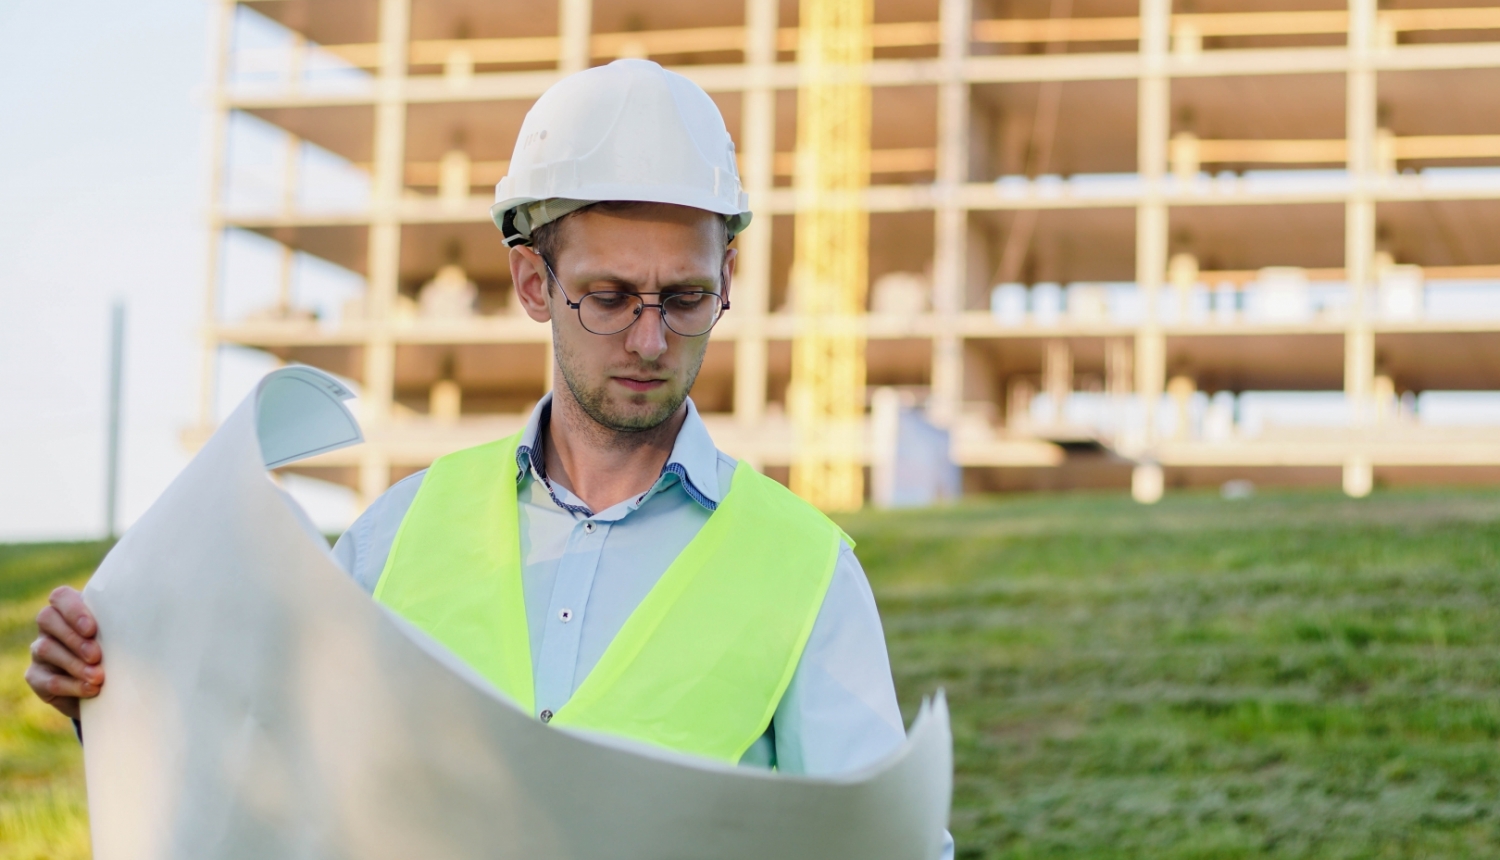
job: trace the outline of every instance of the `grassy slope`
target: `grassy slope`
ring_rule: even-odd
[[[1217,858],[1252,857],[1462,857],[1500,854],[1500,529],[1500,493],[1403,493],[1353,502],[1331,495],[1293,494],[1229,503],[1210,496],[1178,495],[1149,510],[1107,497],[1030,498],[903,515],[871,514],[846,519],[877,592],[906,709],[922,693],[945,685],[953,708],[958,775],[953,826],[962,857]]]
[[[1231,504],[1210,496],[1178,495],[1151,509],[1105,496],[1024,497],[924,512],[847,517],[885,615],[897,680],[909,713],[920,693],[946,686],[953,709],[958,771],[954,826],[962,857],[1213,858],[1260,857],[1462,857],[1500,854],[1500,553],[1500,492],[1400,492],[1356,502],[1322,494],[1276,494]],[[52,583],[81,580],[101,554],[98,545],[0,548],[0,858],[81,857],[87,854],[80,758],[68,724],[31,700],[20,681],[32,617]]]
[[[79,587],[105,553],[103,544],[67,544],[59,545],[0,546],[0,857],[4,860],[67,860],[89,856],[86,808],[81,756],[71,723],[33,697],[21,678],[29,659],[27,648],[35,635],[34,618],[53,586],[67,582]]]

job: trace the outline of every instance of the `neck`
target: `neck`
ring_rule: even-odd
[[[686,402],[668,419],[656,427],[638,431],[620,431],[601,425],[588,415],[564,386],[554,390],[550,419],[545,428],[544,457],[549,480],[566,488],[585,503],[591,511],[598,512],[649,490],[657,480],[670,455],[687,413]]]

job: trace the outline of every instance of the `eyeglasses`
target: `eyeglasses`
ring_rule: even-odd
[[[638,293],[618,291],[601,291],[586,293],[576,302],[570,299],[548,261],[542,260],[552,278],[558,285],[568,307],[577,311],[582,328],[597,335],[613,335],[624,331],[634,324],[648,308],[657,309],[664,323],[672,332],[685,337],[699,337],[707,334],[731,305],[717,293],[704,290],[666,293]],[[646,303],[644,296],[661,297],[658,303]]]

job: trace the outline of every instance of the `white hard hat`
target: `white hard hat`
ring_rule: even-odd
[[[695,83],[648,60],[623,59],[565,77],[543,93],[525,117],[507,173],[496,186],[496,201],[490,212],[507,245],[528,244],[533,229],[593,202],[633,201],[675,204],[725,215],[731,237],[749,225],[751,213],[738,176],[734,145],[714,101]]]

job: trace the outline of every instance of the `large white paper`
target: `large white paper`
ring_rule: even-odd
[[[243,858],[573,858],[921,860],[939,852],[951,791],[951,743],[944,701],[924,705],[906,744],[883,762],[841,779],[814,779],[728,766],[618,740],[544,725],[517,709],[444,649],[369,599],[332,561],[326,545],[294,502],[274,486],[265,469],[360,441],[358,425],[341,402],[351,395],[333,378],[307,368],[288,368],[269,374],[107,558],[83,594],[98,620],[108,676],[103,694],[83,706],[86,773],[96,860]]]

